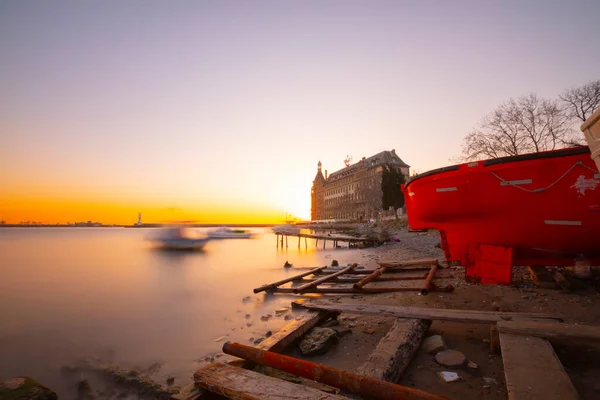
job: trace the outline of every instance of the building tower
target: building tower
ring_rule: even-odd
[[[142,224],[142,216],[141,212],[138,212],[138,217],[137,226],[141,226]]]
[[[323,192],[326,179],[323,175],[322,170],[322,164],[319,160],[318,165],[318,170],[314,180],[313,181],[313,185],[311,191],[311,220],[317,220],[324,219],[324,215],[322,215],[323,205]]]

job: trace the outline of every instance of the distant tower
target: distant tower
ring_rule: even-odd
[[[140,226],[142,225],[142,216],[141,212],[138,212],[138,218],[137,225]]]

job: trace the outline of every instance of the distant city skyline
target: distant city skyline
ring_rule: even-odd
[[[291,2],[269,1],[164,1],[145,0],[88,2],[23,0],[0,2],[0,51],[3,57],[0,81],[0,213],[8,224],[24,220],[61,221],[98,221],[104,223],[133,224],[139,211],[146,221],[193,220],[205,223],[280,223],[288,212],[301,220],[310,218],[310,189],[318,161],[331,172],[342,168],[348,155],[355,160],[393,148],[412,170],[423,171],[448,165],[461,153],[462,139],[493,109],[510,98],[535,93],[544,98],[556,98],[563,90],[600,78],[599,28],[600,2],[591,0],[559,1],[370,1],[339,0]]]

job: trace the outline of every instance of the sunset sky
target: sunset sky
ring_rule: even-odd
[[[278,223],[289,213],[299,218],[310,218],[310,189],[319,159],[330,173],[341,168],[347,154],[356,160],[393,148],[404,161],[420,172],[450,164],[460,153],[462,139],[485,115],[506,100],[533,92],[552,99],[565,89],[600,78],[600,1],[576,1],[358,1],[346,0],[260,1],[138,1],[4,1],[0,1],[0,217],[10,223],[28,220],[51,222],[98,221],[106,223],[134,223],[140,210],[146,222],[187,219],[210,223]]]

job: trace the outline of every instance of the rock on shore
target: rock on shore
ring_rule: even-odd
[[[23,376],[3,381],[5,382],[0,383],[0,398],[6,400],[57,400],[58,398],[56,393],[33,379],[29,377]]]

